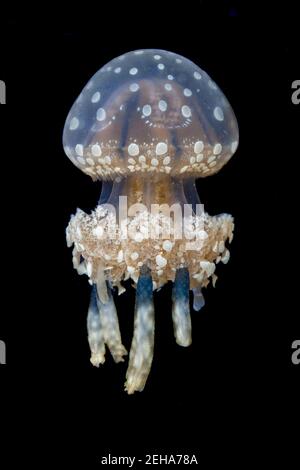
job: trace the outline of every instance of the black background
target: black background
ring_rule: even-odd
[[[146,453],[195,453],[204,468],[211,468],[217,462],[241,465],[291,457],[295,450],[293,424],[297,424],[297,383],[300,367],[291,363],[291,344],[299,335],[300,326],[297,299],[297,276],[293,274],[298,252],[297,210],[300,106],[291,103],[291,82],[299,78],[299,49],[292,11],[273,22],[271,10],[263,20],[258,6],[245,13],[236,2],[199,3],[198,10],[186,4],[163,13],[158,5],[140,8],[133,5],[120,11],[95,9],[90,5],[76,7],[74,16],[51,15],[45,10],[22,19],[22,14],[8,14],[1,32],[1,77],[7,85],[7,105],[0,108],[1,125],[2,259],[2,275],[5,279],[0,320],[0,338],[7,343],[7,366],[0,366],[2,431],[0,459],[9,456],[9,463],[33,461],[98,466],[101,456],[109,454],[142,456]],[[115,365],[108,353],[106,362],[99,370],[90,366],[86,330],[86,318],[90,285],[72,269],[71,252],[65,245],[65,228],[72,213],[79,207],[88,212],[96,205],[101,187],[75,168],[64,154],[61,139],[65,119],[74,100],[91,76],[108,61],[125,52],[142,48],[159,48],[173,51],[189,58],[210,74],[224,92],[236,113],[240,130],[240,144],[236,154],[218,175],[196,182],[201,199],[210,215],[226,212],[234,214],[236,226],[229,265],[218,267],[217,288],[205,291],[206,308],[192,314],[194,344],[188,349],[179,348],[173,339],[170,285],[155,294],[156,324],[155,354],[151,373],[144,391],[128,397],[122,389],[127,363]],[[132,288],[116,300],[123,341],[128,349],[132,338],[134,293]],[[283,436],[288,437],[287,447],[283,445]]]

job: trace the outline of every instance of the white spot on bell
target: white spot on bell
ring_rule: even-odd
[[[237,141],[233,141],[231,145],[231,152],[233,153],[237,150],[238,144],[238,142]]]
[[[96,117],[98,121],[102,121],[105,120],[106,116],[106,112],[103,108],[99,108],[97,111],[97,113]]]
[[[83,145],[81,144],[77,144],[75,147],[75,151],[77,155],[82,156],[83,156]]]
[[[182,106],[181,110],[183,117],[188,118],[191,116],[191,110],[189,106],[185,105],[183,106]]]
[[[196,71],[197,72],[193,72],[195,73],[193,74],[195,79],[200,80],[202,77],[200,73]]]
[[[215,155],[219,155],[222,151],[222,145],[220,143],[216,143],[213,149],[214,156]]]
[[[167,105],[166,101],[162,100],[160,100],[158,104],[158,106],[160,110],[161,111],[163,112],[167,110]]]
[[[223,121],[224,119],[224,115],[223,111],[221,107],[217,106],[217,108],[216,106],[213,112],[215,119],[219,121]]]
[[[160,63],[159,63],[157,67],[158,67],[159,70],[164,70],[165,66],[164,64]]]
[[[138,69],[135,67],[134,67],[130,69],[129,72],[130,75],[136,75],[138,73]]]
[[[74,130],[78,128],[79,124],[79,120],[75,117],[73,117],[70,122],[69,128],[70,130]]]
[[[129,88],[131,92],[135,92],[139,90],[139,85],[136,83],[132,83],[134,84],[131,84]]]
[[[118,68],[115,68],[114,72],[117,74],[119,74],[121,71],[121,67],[116,67]]]
[[[167,76],[168,80],[174,80],[174,79],[173,75],[170,74]]]
[[[161,56],[156,54],[155,56],[154,54],[154,59],[156,60],[160,60],[161,58]]]
[[[131,143],[128,147],[128,154],[132,156],[137,156],[139,153],[139,146],[137,144],[133,143]]]
[[[204,144],[203,141],[197,141],[194,146],[194,152],[197,154],[201,153],[204,148]]]
[[[164,85],[164,87],[167,91],[171,91],[172,89],[172,85],[171,85],[167,83],[167,84]]]
[[[145,116],[150,116],[151,114],[151,112],[152,110],[150,105],[147,104],[143,106],[142,111]]]
[[[184,96],[188,97],[192,96],[192,91],[190,89],[186,88],[185,88],[183,92],[184,94]]]
[[[162,155],[166,153],[167,153],[168,149],[168,147],[166,143],[164,142],[159,142],[156,146],[156,155]]]
[[[99,101],[101,97],[100,91],[99,93],[98,91],[96,92],[92,95],[91,101],[92,103],[96,103],[99,102]]]
[[[98,144],[94,144],[91,148],[92,155],[97,157],[101,156],[102,153],[101,148]]]

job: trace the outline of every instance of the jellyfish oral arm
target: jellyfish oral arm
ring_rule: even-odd
[[[101,301],[98,295],[96,286],[94,285],[92,289],[87,323],[88,333],[88,338],[91,351],[91,363],[96,367],[105,362],[105,346],[106,344],[111,353],[115,362],[117,363],[124,360],[123,356],[128,353],[122,344],[116,309],[110,289],[108,288],[108,297],[105,303]]]
[[[215,217],[211,217],[204,213],[198,215],[192,212],[191,220],[201,237],[192,242],[188,239],[174,237],[174,213],[151,214],[151,200],[161,208],[171,207],[166,202],[176,202],[181,210],[187,202],[193,203],[196,199],[194,182],[189,190],[186,181],[154,178],[150,181],[131,177],[121,183],[104,186],[100,200],[105,201],[104,205],[100,204],[91,216],[79,211],[71,220],[66,234],[70,244],[74,243],[73,258],[74,266],[80,274],[87,273],[93,286],[88,316],[88,336],[91,352],[91,363],[97,367],[105,361],[105,346],[107,346],[116,362],[121,362],[127,351],[122,344],[115,305],[113,300],[110,284],[117,286],[120,292],[122,279],[131,278],[136,285],[136,298],[134,330],[126,379],[125,390],[131,394],[144,388],[152,364],[154,343],[154,323],[153,288],[161,287],[169,280],[174,281],[172,297],[173,303],[172,311],[175,339],[178,344],[185,347],[191,344],[191,323],[189,297],[190,288],[194,294],[194,309],[199,310],[205,304],[201,288],[207,286],[215,270],[215,264],[219,261],[227,262],[229,256],[225,244],[226,239],[232,239],[233,223],[231,216],[225,214]],[[143,206],[154,232],[143,230],[145,221],[139,212],[128,215],[127,225],[138,228],[137,232],[127,232],[128,238],[123,239],[116,219],[111,219],[105,208],[109,204],[119,207],[118,198],[125,198],[128,193],[130,202],[141,201],[139,207]],[[165,226],[171,227],[169,239],[160,238]],[[117,228],[113,239],[110,231],[114,223]],[[192,249],[185,249],[191,243]]]
[[[101,324],[101,320],[97,302],[97,295],[96,288],[97,287],[93,286],[91,296],[89,308],[87,321],[88,337],[91,353],[91,363],[97,367],[101,364],[105,362],[105,347],[104,332]]]
[[[188,227],[184,226],[180,236],[176,222],[176,210],[168,212],[155,210],[152,214],[150,201],[154,201],[155,208],[165,209],[179,205],[179,219],[182,223],[183,206],[195,201],[195,184],[188,192],[184,180],[154,178],[150,180],[131,178],[104,189],[104,204],[100,204],[90,216],[80,210],[73,216],[67,229],[67,238],[70,245],[74,243],[73,258],[74,266],[80,274],[87,274],[93,286],[91,301],[88,316],[88,337],[92,355],[91,360],[92,364],[97,366],[103,363],[105,358],[105,346],[107,346],[116,362],[122,361],[126,351],[122,344],[116,311],[110,286],[117,286],[120,294],[124,289],[121,284],[122,280],[131,278],[136,287],[136,297],[134,331],[126,377],[125,391],[131,394],[144,388],[152,363],[154,343],[154,320],[153,291],[170,281],[174,282],[172,297],[173,304],[172,311],[175,339],[178,344],[185,347],[192,343],[189,293],[192,289],[194,296],[193,309],[199,311],[204,304],[202,288],[207,286],[212,278],[213,286],[216,280],[215,269],[218,262],[228,263],[229,252],[225,244],[227,240],[231,241],[234,227],[232,217],[227,214],[212,217],[204,212],[196,214],[192,210],[188,220]],[[126,238],[116,217],[112,217],[105,207],[109,205],[120,208],[119,199],[126,198],[128,193],[130,203],[127,208],[126,227]],[[139,211],[130,211],[135,200]],[[190,233],[194,233],[195,239],[189,237]],[[166,228],[170,229],[166,236]]]
[[[187,268],[181,268],[176,271],[176,275],[173,287],[172,297],[173,303],[172,313],[174,329],[174,332],[177,344],[185,347],[190,345],[192,341],[191,332],[191,320],[190,313],[189,292],[190,290],[189,273]]]
[[[146,266],[142,266],[137,286],[136,293],[135,317],[134,322],[134,331],[129,360],[129,364],[126,376],[125,390],[130,394],[143,390],[150,371],[153,357],[154,341],[154,319],[153,288],[150,270]]]

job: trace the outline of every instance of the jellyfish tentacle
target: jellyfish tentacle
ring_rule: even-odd
[[[100,313],[98,307],[96,286],[94,285],[92,288],[87,320],[88,340],[91,352],[91,362],[94,366],[99,367],[99,365],[105,362],[105,346],[104,333],[102,328],[101,323]]]
[[[205,300],[203,295],[202,290],[200,286],[198,286],[192,289],[193,293],[193,309],[196,311],[200,311],[201,309],[205,304]]]
[[[134,323],[134,333],[131,346],[128,369],[126,375],[125,389],[130,395],[136,391],[142,391],[149,375],[153,358],[154,342],[154,331],[155,325],[153,295],[153,286],[151,272],[144,264],[141,268],[136,290],[135,316]]]
[[[189,272],[187,268],[180,268],[177,269],[174,283],[172,293],[172,299],[173,303],[172,310],[172,314],[174,330],[174,333],[177,344],[185,347],[190,345],[192,341],[191,334],[191,324],[189,300],[189,291],[190,287],[189,276]]]
[[[104,341],[110,351],[113,358],[116,363],[124,361],[123,356],[128,354],[126,350],[122,343],[117,313],[115,305],[113,298],[112,292],[108,284],[106,283],[108,299],[106,302],[103,302],[97,294],[97,302],[101,320],[101,326],[103,330]]]

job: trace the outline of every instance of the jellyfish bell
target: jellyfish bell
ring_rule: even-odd
[[[227,214],[210,217],[202,208],[195,185],[195,179],[215,174],[228,162],[238,147],[238,125],[230,104],[215,82],[200,68],[184,57],[162,50],[133,51],[113,60],[99,70],[86,85],[72,107],[65,123],[63,143],[66,154],[75,165],[94,180],[102,179],[102,189],[98,206],[90,215],[78,210],[67,227],[67,241],[70,246],[74,244],[73,263],[78,272],[87,274],[93,286],[92,298],[89,311],[88,330],[93,364],[98,365],[103,362],[106,344],[118,362],[127,353],[122,343],[111,288],[117,286],[120,295],[124,290],[122,280],[131,278],[136,288],[135,325],[125,389],[130,393],[144,388],[153,357],[154,327],[153,291],[169,281],[174,282],[172,297],[174,332],[177,343],[187,347],[191,342],[191,323],[189,307],[189,290],[194,292],[194,310],[198,310],[205,304],[201,288],[216,281],[215,267],[219,261],[226,263],[229,258],[229,251],[224,244],[233,237],[233,218]]]

